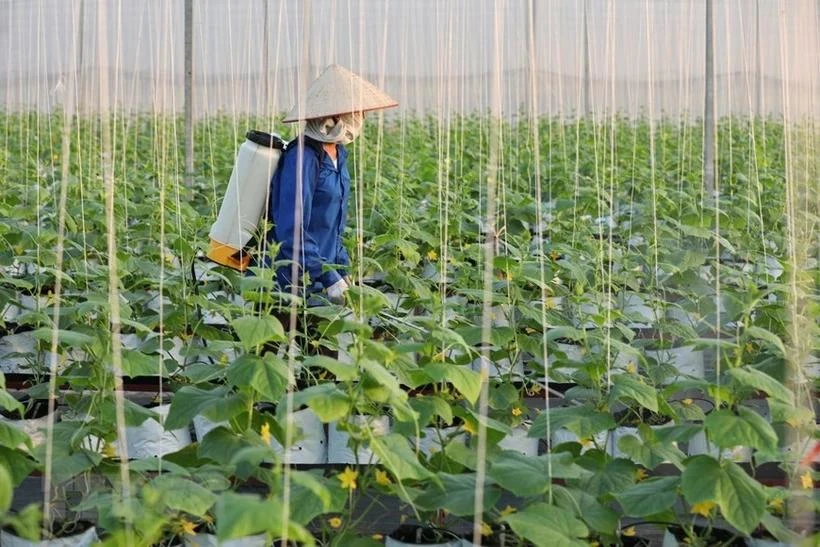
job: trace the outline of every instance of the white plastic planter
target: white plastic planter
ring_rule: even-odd
[[[248,537],[231,539],[223,541],[219,541],[216,535],[199,533],[193,536],[185,538],[184,543],[185,547],[264,547],[268,546],[266,534],[262,534]]]
[[[604,431],[599,432],[594,435],[592,440],[588,442],[581,442],[581,439],[575,433],[563,428],[555,429],[551,432],[551,446],[554,447],[560,444],[570,442],[579,442],[582,446],[581,452],[582,454],[596,447],[605,448],[607,442],[608,432]]]
[[[583,361],[586,349],[580,345],[558,342],[555,348],[566,356],[566,360],[575,363],[579,363]],[[554,353],[547,356],[550,366],[550,371],[570,378],[575,374],[577,368],[569,366],[554,366],[553,364],[558,361],[558,357]]]
[[[638,294],[626,292],[620,294],[618,298],[622,314],[624,314],[629,322],[628,327],[633,329],[646,328],[650,328],[657,323],[660,317],[660,313],[647,304],[645,299]]]
[[[539,438],[528,437],[529,426],[522,425],[513,429],[512,433],[503,438],[499,443],[499,447],[503,449],[518,452],[525,456],[537,456],[538,452]]]
[[[3,321],[12,323],[16,321],[19,316],[29,311],[37,310],[39,308],[45,308],[47,304],[47,298],[43,297],[36,297],[18,292],[18,296],[16,302],[8,302],[0,312],[0,317]]]
[[[455,426],[449,426],[444,428],[426,427],[421,430],[422,436],[411,439],[411,446],[415,451],[417,443],[420,452],[429,458],[434,454],[443,450],[451,435],[456,432],[459,428]],[[466,442],[466,437],[462,434],[453,438],[450,442]]]
[[[336,422],[331,422],[328,427],[328,464],[351,464],[355,463],[364,464],[373,464],[378,463],[379,459],[369,448],[360,445],[355,452],[348,444],[350,437],[348,433],[339,429]],[[372,436],[383,436],[388,434],[390,430],[389,416],[354,415],[349,418],[351,422],[362,429],[369,428]]]
[[[26,434],[30,439],[34,447],[38,446],[44,443],[46,439],[46,433],[48,416],[18,420],[10,419],[0,416],[0,421],[4,422]],[[18,448],[25,449],[25,445],[22,445]],[[55,415],[55,421],[58,419]]]
[[[486,361],[489,377],[494,378],[500,377],[505,378],[523,378],[524,374],[523,369],[523,362],[520,358],[512,365],[509,358],[504,358],[497,361],[493,361],[482,356],[472,361],[471,366],[473,371],[480,372],[482,367],[482,363]]]
[[[791,547],[792,544],[785,543],[777,541],[773,539],[747,538],[746,541],[748,547]]]
[[[390,547],[414,547],[418,546],[429,547],[461,547],[465,545],[472,545],[472,543],[468,543],[464,540],[458,537],[454,533],[445,531],[443,535],[448,536],[452,536],[452,539],[442,539],[440,542],[434,543],[423,542],[425,538],[421,537],[422,528],[419,528],[419,535],[420,537],[413,541],[407,541],[395,539],[389,535],[385,537],[385,546]],[[439,538],[429,538],[433,540],[434,540]],[[406,536],[402,539],[407,539]]]
[[[96,529],[92,527],[84,532],[73,536],[48,540],[36,541],[32,541],[18,537],[4,530],[0,531],[0,544],[4,547],[89,547],[98,541],[98,537],[96,533]]]
[[[646,350],[646,357],[656,360],[660,364],[667,364],[673,366],[680,374],[690,376],[701,379],[705,377],[704,352],[687,346],[656,350]]]
[[[396,540],[388,536],[385,539],[385,547],[415,547],[419,546],[424,547],[462,547],[465,545],[472,545],[472,543],[465,543],[459,538],[442,543],[428,544],[430,543],[421,544],[413,543],[409,543],[397,540]]]
[[[640,439],[640,435],[637,427],[629,426],[619,426],[608,433],[606,448],[607,453],[614,458],[625,458],[629,459],[629,456],[624,453],[619,449],[618,444],[621,438],[628,436],[633,436]],[[659,429],[673,425],[674,421],[667,424],[650,426],[651,429]],[[677,448],[677,442],[671,443]]]
[[[328,440],[322,422],[311,409],[304,409],[292,413],[288,418],[293,429],[293,442],[288,452],[289,464],[324,464],[328,462]],[[271,445],[277,453],[284,454],[284,447],[275,439],[271,439]]]
[[[347,364],[355,364],[355,361],[350,352],[354,341],[353,334],[349,332],[339,333],[336,337],[338,346],[338,355],[337,360],[342,363]]]
[[[708,441],[704,431],[700,431],[689,439],[687,452],[689,456],[708,454],[715,458],[721,457],[737,463],[751,462],[752,448],[741,446],[736,446],[731,448],[721,449]]]
[[[21,333],[8,335],[0,338],[0,372],[11,374],[27,370],[37,363],[37,345],[36,340],[31,332],[25,332]]]
[[[166,404],[151,409],[160,416],[160,421],[150,418],[139,426],[126,428],[128,458],[135,459],[142,459],[163,456],[177,451],[192,443],[190,432],[187,427],[169,431],[165,431],[163,424],[171,405]]]
[[[246,301],[239,295],[233,294],[229,294],[225,291],[215,291],[206,295],[206,297],[209,301],[226,300],[232,304],[240,307],[244,307]],[[202,315],[203,323],[210,325],[216,325],[220,326],[229,324],[229,319],[222,315],[219,311],[206,309],[202,309]]]
[[[204,437],[211,431],[216,428],[222,426],[229,426],[228,422],[225,421],[215,422],[202,415],[195,415],[192,421],[193,423],[196,440],[201,442]]]
[[[607,310],[611,310],[615,307],[610,299],[609,295],[601,293],[587,293],[582,296],[582,300],[578,305],[575,311],[575,319],[574,321],[576,328],[585,329],[594,329],[600,327],[612,327],[611,321],[602,320],[600,325],[591,319],[592,316],[606,316]]]
[[[513,311],[515,308],[508,304],[499,305],[493,306],[490,311],[490,318],[493,327],[509,327],[510,325],[509,316],[510,318],[511,307]]]

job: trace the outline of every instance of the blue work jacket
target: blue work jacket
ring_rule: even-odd
[[[271,180],[268,216],[273,225],[267,235],[268,241],[281,243],[276,259],[290,261],[288,265],[280,267],[277,272],[277,279],[281,290],[290,290],[295,243],[294,230],[301,209],[300,255],[298,261],[300,268],[300,276],[306,271],[309,275],[308,292],[314,292],[331,286],[347,274],[345,269],[349,264],[349,255],[343,244],[342,237],[346,225],[350,182],[350,177],[347,166],[347,152],[344,146],[337,144],[337,166],[317,141],[304,137],[301,178],[301,196],[298,195],[297,174],[297,164],[300,155],[298,141],[294,140],[285,151]]]

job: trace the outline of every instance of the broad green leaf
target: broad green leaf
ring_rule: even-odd
[[[766,451],[774,450],[777,445],[777,435],[770,424],[761,416],[752,410],[739,406],[737,415],[730,410],[722,410],[713,412],[708,415],[705,424],[710,439],[718,446],[722,448],[728,448],[741,445],[755,448]]]
[[[636,517],[644,517],[656,514],[673,507],[677,498],[677,491],[680,481],[679,477],[674,476],[670,477],[656,477],[647,479],[632,486],[614,495],[626,515]]]
[[[302,471],[293,471],[291,474],[291,479],[294,484],[303,488],[307,491],[311,493],[313,497],[320,501],[322,512],[327,512],[331,507],[332,499],[331,494],[323,480],[320,479],[321,475],[317,476],[310,472]],[[306,524],[312,519],[307,519],[298,522],[302,524]]]
[[[534,456],[525,456],[517,452],[509,451],[504,451],[493,457],[488,474],[494,480],[501,486],[518,496],[534,496],[546,493],[550,486],[551,479],[576,479],[589,473],[573,463],[573,455],[567,452]]]
[[[234,385],[240,387],[247,386],[251,387],[265,400],[272,402],[278,401],[286,391],[287,366],[280,358],[268,352],[262,357],[246,354],[234,361],[228,369],[227,378]]]
[[[687,465],[681,477],[681,487],[687,501],[691,504],[710,501],[718,505],[725,519],[739,530],[748,534],[758,526],[765,511],[766,497],[761,485],[745,473],[742,468],[733,462],[725,461],[720,462],[708,456],[696,456],[687,461]]]
[[[624,398],[628,398],[633,400],[643,407],[648,409],[654,412],[658,412],[658,407],[657,392],[654,387],[640,381],[627,374],[618,374],[612,376],[613,384],[610,395],[613,401],[618,401]]]
[[[58,329],[58,340],[60,344],[75,347],[87,346],[92,344],[96,341],[94,337],[86,334],[62,329]],[[52,337],[53,329],[47,327],[43,327],[31,332],[36,339],[51,343]]]
[[[419,463],[418,459],[404,436],[396,434],[391,434],[381,437],[373,437],[370,441],[370,449],[379,457],[381,465],[391,472],[399,481],[410,480],[420,480],[430,477],[431,473]]]
[[[407,398],[406,392],[402,390],[396,377],[392,374],[382,365],[370,359],[362,358],[359,362],[363,369],[379,384],[388,390],[392,397],[395,397],[401,400]]]
[[[337,388],[335,384],[329,383],[324,383],[301,390],[293,395],[293,401],[294,408],[298,408],[303,405],[306,405],[314,411],[321,421],[326,423],[338,420],[348,415],[352,407],[352,402],[347,394]],[[280,405],[279,409],[284,410],[283,405]]]
[[[718,496],[718,504],[726,520],[742,532],[748,534],[757,528],[765,511],[766,503],[766,498],[760,483],[749,477],[743,469],[733,462],[723,462],[723,475],[719,483],[717,492]]]
[[[217,536],[222,541],[230,539],[239,538],[267,532],[279,537],[283,535],[283,511],[280,502],[274,498],[264,500],[253,495],[230,492],[225,492],[217,499],[214,510],[217,527]],[[312,546],[316,543],[313,537],[301,526],[290,520],[287,529],[289,538]]]
[[[457,516],[470,516],[474,514],[475,495],[477,486],[476,474],[472,473],[464,473],[456,475],[444,473],[439,473],[438,478],[441,484],[430,484],[422,494],[416,498],[415,503],[426,510],[433,510],[444,509]],[[484,482],[483,510],[485,511],[494,506],[500,497],[501,491],[488,482]]]
[[[30,440],[28,435],[19,429],[9,424],[0,416],[0,446],[4,446],[13,449],[21,445],[30,445]]]
[[[226,466],[230,464],[235,454],[245,447],[252,446],[250,441],[234,434],[222,427],[217,427],[206,434],[204,438],[199,442],[198,453],[201,458],[209,459]]]
[[[0,407],[7,411],[11,411],[15,413],[23,412],[24,408],[22,404],[5,390],[0,390]]]
[[[735,378],[742,385],[755,388],[764,392],[776,399],[783,402],[793,402],[794,398],[792,392],[784,385],[776,380],[776,379],[761,371],[750,367],[741,367],[728,370],[728,374]]]
[[[271,315],[263,315],[259,316],[245,316],[234,319],[231,323],[239,338],[244,348],[249,351],[259,345],[273,341],[285,341],[286,337],[283,327],[277,318]]]
[[[215,502],[217,496],[209,490],[191,480],[171,475],[160,475],[153,480],[151,484],[162,494],[162,503],[168,508],[175,511],[182,511],[192,515],[201,517],[205,515]]]
[[[682,491],[687,501],[692,504],[710,501],[716,502],[717,495],[716,492],[717,485],[720,479],[722,472],[719,462],[710,456],[700,455],[690,458],[687,462],[686,467],[681,476],[681,485]]]
[[[550,431],[565,428],[582,438],[590,438],[596,433],[614,428],[616,424],[610,413],[599,412],[589,406],[581,406],[577,407],[550,408],[536,416],[530,429],[528,435],[532,437],[547,438],[547,421],[549,420]]]
[[[330,357],[321,355],[314,355],[306,358],[303,363],[307,367],[320,367],[325,369],[332,373],[340,381],[352,381],[359,378],[360,372],[357,366],[349,363],[343,363]]]
[[[603,504],[590,494],[577,488],[567,488],[557,485],[552,488],[556,504],[571,512],[586,523],[591,529],[604,534],[615,535],[619,524],[619,514]]]
[[[81,450],[71,454],[62,454],[54,458],[52,466],[53,480],[55,485],[61,484],[96,467],[102,461],[102,456],[96,452],[85,450]],[[45,456],[45,451],[43,446],[43,459]]]
[[[191,386],[185,386],[175,393],[164,425],[166,430],[172,430],[188,426],[195,416],[204,413],[207,409],[209,418],[215,421],[228,420],[246,409],[247,402],[246,398],[239,394],[233,394],[227,386],[221,386],[211,390],[206,390]]]
[[[160,355],[149,355],[137,350],[122,349],[122,370],[124,375],[128,377],[149,376],[158,376],[167,377],[168,373],[163,360]]]
[[[591,476],[568,480],[568,484],[575,486],[597,497],[604,496],[610,496],[615,492],[619,492],[633,484],[636,466],[632,461],[622,458],[612,459],[599,452],[591,452],[581,457],[578,461],[579,465],[592,472]]]
[[[8,510],[11,506],[13,496],[12,479],[11,475],[4,465],[0,463],[0,517],[2,517]]]
[[[0,446],[0,465],[4,465],[11,475],[12,479],[12,484],[15,486],[19,485],[25,478],[29,476],[32,471],[38,468],[38,463],[19,450]]]
[[[444,381],[450,382],[465,398],[470,404],[475,404],[478,399],[481,387],[481,378],[479,373],[472,370],[468,367],[443,363],[431,363],[424,367],[425,371],[432,380],[437,382]]]
[[[536,503],[520,511],[504,516],[501,520],[507,522],[516,534],[530,541],[539,547],[561,547],[586,546],[587,542],[580,540],[588,536],[589,531],[585,524],[570,512],[562,508],[544,503]]]
[[[780,356],[786,356],[786,350],[782,340],[775,334],[761,327],[752,325],[746,328],[743,334],[746,339],[760,339],[777,350]]]

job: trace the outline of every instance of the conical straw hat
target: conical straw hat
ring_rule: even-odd
[[[398,103],[374,85],[339,65],[334,64],[327,67],[323,72],[309,87],[304,102],[303,109],[300,113],[298,102],[283,121],[288,122],[325,117],[354,112],[362,112],[395,107]]]

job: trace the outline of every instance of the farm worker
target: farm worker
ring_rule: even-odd
[[[340,304],[351,283],[346,271],[351,261],[342,239],[346,223],[351,181],[347,164],[348,153],[345,147],[360,134],[365,112],[393,107],[398,103],[372,84],[338,65],[329,65],[309,87],[303,105],[294,107],[286,117],[285,122],[305,121],[301,134],[288,145],[271,180],[268,218],[273,223],[266,239],[281,244],[276,259],[291,262],[277,270],[277,279],[281,290],[290,291],[295,282],[297,290],[307,287],[307,295],[323,291],[329,300]],[[306,273],[308,278],[303,287],[302,280]]]

